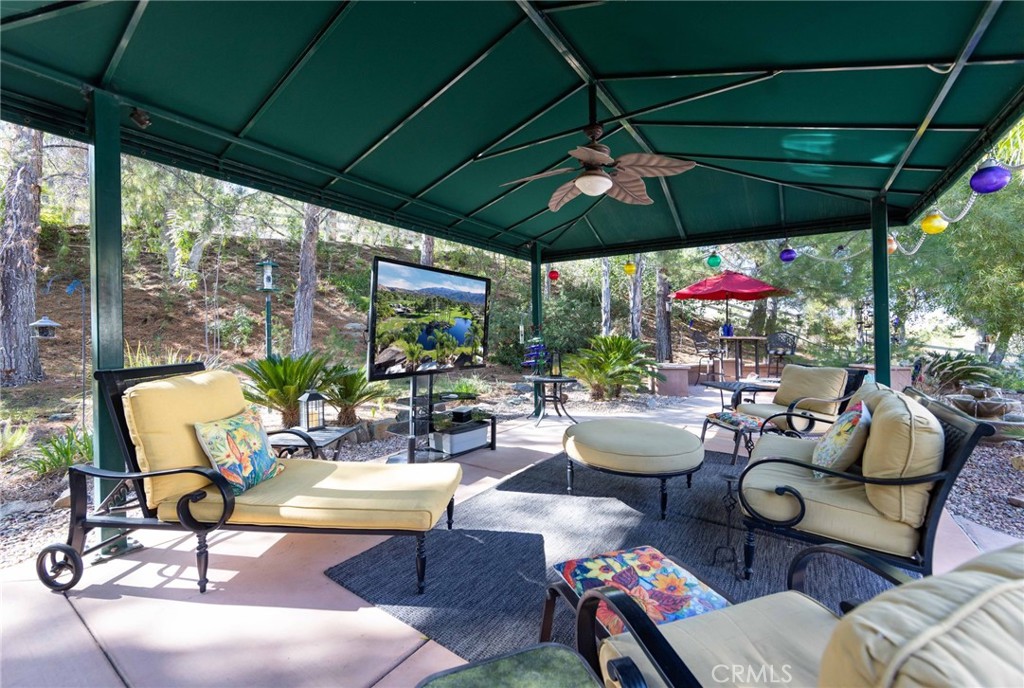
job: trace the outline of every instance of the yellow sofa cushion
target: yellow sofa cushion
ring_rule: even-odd
[[[686,430],[663,423],[626,419],[609,419],[600,421],[589,421],[569,426],[563,434],[563,446],[568,456],[584,464],[622,472],[642,474],[682,472],[698,467],[703,463],[704,449],[699,438]]]
[[[832,477],[814,478],[812,472],[813,466],[806,455],[806,445],[793,445],[803,456],[786,457],[809,462],[804,467],[785,464],[758,464],[766,455],[785,456],[785,447],[777,447],[769,454],[762,453],[770,449],[764,441],[771,436],[765,436],[755,447],[751,457],[751,465],[743,482],[743,496],[759,514],[775,520],[788,520],[797,516],[800,509],[796,499],[787,494],[779,495],[774,492],[777,486],[789,486],[799,491],[805,501],[806,511],[803,519],[794,528],[801,531],[900,556],[914,555],[919,543],[919,531],[905,523],[887,518],[876,509],[867,498],[863,484]],[[805,443],[813,445],[813,441],[784,438],[793,443]]]
[[[355,462],[334,462],[306,459],[283,459],[285,470],[272,480],[260,483],[236,497],[234,511],[228,523],[237,524],[326,528],[355,528],[371,530],[426,530],[432,527],[444,512],[461,480],[461,466],[456,463],[398,465]],[[201,521],[215,521],[221,515],[222,503],[218,491],[211,486],[206,489],[208,497],[191,505],[191,513]],[[176,498],[172,496],[159,504],[157,515],[162,520],[177,521]]]
[[[889,590],[847,614],[836,628],[822,657],[820,686],[1024,686],[1024,542],[1008,548],[983,555],[946,574],[927,578]]]
[[[715,611],[662,625],[658,628],[703,686],[812,686],[817,684],[820,659],[830,636],[838,621],[830,611],[812,599],[795,592],[784,592],[758,598]],[[624,656],[634,660],[650,687],[665,686],[631,634],[625,633],[604,639],[600,649],[600,665],[605,668],[609,660]]]
[[[877,402],[880,394],[886,392],[893,393],[892,389],[884,384],[872,381],[873,382],[864,382],[854,393],[848,405],[848,408],[859,402],[866,403],[869,409],[873,409]]]
[[[831,399],[840,397],[845,389],[847,378],[846,369],[825,367],[815,368],[787,364],[783,369],[779,387],[773,400],[774,404],[787,406],[798,398],[811,397]],[[838,403],[815,401],[807,401],[799,403],[797,408],[806,409],[832,416],[837,415]]]
[[[209,468],[211,464],[196,436],[195,423],[219,420],[241,413],[247,407],[238,378],[228,371],[212,370],[139,383],[128,389],[123,398],[126,420],[132,442],[135,446],[140,467],[144,472],[194,466]],[[209,484],[207,479],[192,473],[145,480],[144,486],[147,503],[153,508],[170,497],[176,497]]]
[[[871,430],[866,443],[861,464],[864,476],[880,478],[910,477],[937,472],[941,468],[944,448],[944,432],[936,417],[920,404],[902,393],[891,391],[865,399],[869,405],[874,401]],[[886,516],[917,528],[924,523],[932,484],[905,486],[866,485],[866,494],[871,503]]]

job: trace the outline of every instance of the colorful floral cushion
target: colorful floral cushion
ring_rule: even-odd
[[[746,430],[755,431],[759,429],[764,419],[751,415],[727,410],[709,414],[708,419],[737,429],[741,428]]]
[[[655,623],[661,624],[701,614],[728,606],[729,602],[693,575],[667,558],[658,550],[648,545],[634,549],[614,551],[591,557],[561,562],[553,566],[580,597],[588,590],[610,585],[627,592],[646,612]],[[621,620],[602,602],[598,607],[597,618],[612,635],[625,631]]]
[[[260,483],[277,475],[281,466],[270,451],[269,439],[256,412],[250,409],[239,414],[220,420],[195,424],[196,434],[203,449],[213,466],[229,481],[233,492],[236,496]]]
[[[816,445],[812,457],[812,464],[841,471],[845,471],[857,462],[862,454],[867,440],[871,418],[868,408],[859,401],[838,417],[836,421],[821,438]],[[823,478],[827,475],[819,471],[813,471],[814,478]]]

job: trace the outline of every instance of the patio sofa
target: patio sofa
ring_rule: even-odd
[[[814,543],[838,542],[852,545],[905,568],[927,574],[931,574],[934,541],[941,513],[951,487],[980,438],[994,433],[993,427],[908,387],[902,393],[874,382],[863,385],[854,395],[850,404],[863,403],[871,417],[862,451],[851,467],[841,470],[811,464],[818,440],[763,433],[752,451],[750,462],[738,481],[738,493],[747,530],[744,557],[745,577],[750,578],[755,552],[755,531],[763,530]]]
[[[203,370],[201,364],[145,368],[97,371],[102,396],[115,423],[115,436],[125,463],[125,472],[104,470],[89,465],[70,468],[71,522],[67,544],[49,545],[37,558],[37,572],[43,583],[54,590],[66,590],[77,584],[83,570],[82,554],[120,540],[120,534],[85,550],[86,535],[95,528],[185,530],[197,536],[198,586],[202,593],[207,587],[207,536],[215,530],[415,535],[417,590],[423,592],[426,566],[425,533],[447,512],[449,530],[452,526],[455,491],[463,474],[458,464],[393,465],[369,462],[334,462],[310,459],[284,459],[277,475],[235,495],[223,474],[212,467],[197,438],[194,424],[229,418],[248,408],[238,377],[227,371]],[[93,514],[87,514],[86,482],[91,476],[116,481],[116,487]],[[137,508],[142,517],[123,515]]]

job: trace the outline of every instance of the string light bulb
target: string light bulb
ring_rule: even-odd
[[[898,248],[898,244],[896,240],[891,234],[887,236],[886,244],[886,248],[887,254],[891,255],[895,253]]]
[[[921,220],[921,229],[925,234],[936,235],[945,231],[949,223],[938,210],[933,210]]]
[[[993,157],[989,156],[981,164],[971,177],[969,184],[972,190],[979,194],[987,194],[997,192],[1005,188],[1012,178],[1012,170],[1005,166]]]
[[[791,247],[787,240],[784,244],[782,249],[779,254],[780,261],[786,264],[792,263],[798,256],[797,251]]]
[[[717,253],[717,251],[713,251],[706,260],[707,266],[713,268],[717,268],[721,265],[722,259]]]
[[[637,271],[637,268],[634,262],[628,259],[623,268],[624,273],[628,276],[631,277],[635,275]]]
[[[555,282],[559,279],[560,275],[559,271],[555,269],[551,269],[548,274],[549,281]]]

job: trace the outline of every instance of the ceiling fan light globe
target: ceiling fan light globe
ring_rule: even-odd
[[[575,181],[576,186],[583,194],[594,197],[603,195],[612,187],[613,183],[610,177],[602,171],[596,170],[587,170],[580,175]]]

